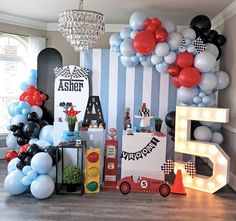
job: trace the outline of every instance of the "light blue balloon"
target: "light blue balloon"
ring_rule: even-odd
[[[40,139],[35,138],[31,138],[29,141],[29,143],[30,145],[35,143]]]
[[[32,158],[31,162],[31,166],[32,170],[36,171],[39,174],[47,174],[50,170],[52,166],[52,159],[50,155],[46,153],[42,152],[35,154]]]
[[[130,38],[133,39],[134,39],[136,35],[138,32],[136,31],[132,31],[130,34]]]
[[[149,17],[144,13],[139,11],[137,11],[133,13],[130,18],[129,24],[131,28],[132,29],[136,31],[140,31],[145,29],[144,21]]]
[[[177,99],[181,102],[188,104],[193,102],[193,98],[198,95],[198,89],[196,87],[192,88],[188,88],[181,86],[177,91]]]
[[[136,55],[131,57],[131,61],[136,63],[137,61],[138,63],[139,59]]]
[[[208,96],[204,96],[202,99],[202,103],[206,104],[207,105],[210,101],[210,97]]]
[[[229,85],[230,81],[230,77],[229,77],[228,73],[227,73],[223,71],[218,71],[214,74],[216,74],[217,80],[217,84],[215,88],[217,90],[221,90],[225,88]]]
[[[22,114],[26,116],[27,115],[31,112],[30,109],[25,108],[23,109],[22,110]]]
[[[131,58],[129,57],[121,56],[120,59],[121,57],[121,62],[124,66],[129,68],[134,67],[139,63],[139,61],[133,62]]]
[[[29,171],[33,171],[32,170],[31,166],[26,165],[26,166],[23,167],[22,172],[25,176],[27,175]]]
[[[208,142],[211,141],[212,137],[212,132],[208,127],[204,126],[198,126],[194,131],[194,137],[196,140]]]
[[[168,53],[169,54],[164,57],[164,61],[168,64],[172,64],[175,63],[177,55],[176,54],[174,51],[171,51]]]
[[[33,170],[31,170],[27,173],[27,177],[31,180],[35,179],[37,176],[37,172]]]
[[[186,47],[190,45],[192,42],[190,39],[186,38],[185,39],[185,43]]]
[[[198,107],[204,107],[207,106],[203,103],[200,103],[199,102]]]
[[[116,53],[120,52],[120,46],[112,45],[111,48],[112,52]]]
[[[157,56],[162,57],[167,56],[169,53],[170,49],[169,45],[165,42],[161,43],[159,43],[156,45],[155,52]]]
[[[47,175],[51,177],[55,183],[56,181],[56,166],[52,166],[52,167],[48,173]]]
[[[22,123],[26,124],[27,122],[26,116],[21,114],[18,114],[14,116],[11,120],[11,125],[17,125],[18,123]]]
[[[20,160],[18,157],[13,159],[8,163],[7,168],[8,173],[9,173],[17,169],[16,165]]]
[[[29,103],[28,102],[20,101],[19,104],[20,107],[23,108],[30,109],[31,107]]]
[[[31,185],[32,181],[28,176],[24,176],[22,179],[22,183],[24,186],[28,186]]]
[[[212,96],[208,96],[208,101],[207,106],[210,107],[214,107],[215,105],[215,100]]]
[[[222,126],[222,124],[220,123],[213,123],[210,127],[211,130],[213,131],[217,131],[221,130]]]
[[[33,85],[36,86],[37,84],[37,78],[33,76],[29,76],[31,77],[28,77],[27,82],[29,85]]]
[[[9,147],[11,149],[17,149],[18,147],[17,141],[17,137],[14,136],[12,132],[10,133],[9,133],[6,139],[6,143],[7,147]]]
[[[160,57],[154,54],[154,55],[151,56],[151,62],[155,65],[160,64],[164,61],[163,57]]]
[[[187,52],[192,53],[194,53],[195,55],[196,50],[195,46],[191,44],[187,47]]]
[[[120,46],[120,45],[122,41],[121,37],[120,39],[120,34],[119,33],[115,33],[111,35],[109,41],[110,46],[116,45],[114,46]]]
[[[20,89],[23,91],[26,91],[30,85],[26,82],[22,82],[20,85]]]
[[[140,56],[139,59],[140,62],[144,62],[146,59],[146,57],[144,56]]]
[[[142,54],[137,52],[136,55],[137,57],[141,57],[145,55]]]
[[[142,66],[147,67],[152,67],[153,65],[153,63],[151,61],[151,56],[153,55],[147,55],[145,61],[141,62]]]
[[[124,27],[120,32],[120,37],[123,39],[129,39],[130,38],[130,34],[132,31],[133,30],[128,27]]]
[[[22,108],[18,106],[15,106],[13,111],[14,115],[14,116],[22,113]]]
[[[42,148],[44,148],[51,145],[50,143],[45,140],[38,140],[34,143],[36,144]]]
[[[19,102],[18,101],[14,101],[10,103],[8,107],[8,112],[13,118],[14,114],[14,108],[19,105]]]
[[[30,72],[30,76],[37,77],[37,70],[31,69]]]
[[[41,175],[39,176],[33,180],[31,185],[30,188],[32,194],[35,198],[39,199],[43,199],[47,198],[52,194],[54,190],[54,186],[55,186],[53,181],[52,178],[47,175]]]
[[[22,184],[22,180],[24,176],[22,172],[21,171],[17,169],[8,174],[6,178],[5,177],[4,186],[5,191],[11,194],[12,195],[17,195],[21,194],[26,191],[27,188],[28,187]]]
[[[53,144],[53,126],[51,125],[47,125],[45,126],[41,129],[41,130],[39,134],[39,138],[40,140],[44,140],[51,144]]]
[[[198,96],[196,96],[193,98],[193,102],[196,104],[200,104],[202,102],[202,98]]]
[[[206,96],[206,93],[202,91],[199,93],[200,98],[201,97],[202,97]]]
[[[168,73],[167,70],[169,66],[168,67],[168,63],[167,65],[164,61],[163,63],[159,64],[156,65],[156,69],[159,73],[163,74],[167,74]]]
[[[221,144],[223,141],[223,135],[221,133],[217,132],[213,132],[212,138],[211,142],[214,143]]]
[[[133,41],[130,39],[125,39],[125,41],[124,39],[120,45],[120,51],[122,55],[126,57],[130,57],[136,54],[136,52],[133,47]]]

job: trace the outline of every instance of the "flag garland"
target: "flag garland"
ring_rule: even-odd
[[[121,158],[124,158],[126,160],[133,160],[133,161],[141,159],[145,157],[152,152],[152,150],[156,148],[158,143],[159,142],[160,142],[159,140],[154,137],[151,140],[142,150],[132,153],[124,151],[122,151],[121,156]]]
[[[170,158],[165,162],[164,163],[161,167],[161,169],[164,173],[165,174],[171,174],[169,173],[174,172],[174,163]]]
[[[190,159],[185,165],[185,169],[189,175],[193,178],[196,174],[196,168],[192,161]]]

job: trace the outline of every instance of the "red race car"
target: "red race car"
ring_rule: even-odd
[[[170,188],[167,182],[156,179],[149,178],[145,177],[137,176],[131,176],[129,177],[125,177],[120,180],[117,185],[117,190],[120,190],[122,194],[128,194],[131,190],[135,192],[155,192],[159,191],[160,195],[163,197],[167,197],[170,193]]]

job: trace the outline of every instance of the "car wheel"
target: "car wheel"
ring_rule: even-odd
[[[131,191],[131,187],[129,183],[127,182],[123,182],[122,184],[121,182],[120,189],[121,193],[125,195],[129,193]]]
[[[167,197],[170,193],[170,188],[168,184],[162,184],[159,189],[159,192],[162,197]]]

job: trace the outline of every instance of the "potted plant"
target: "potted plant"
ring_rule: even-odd
[[[75,126],[77,120],[76,115],[80,113],[80,111],[75,111],[72,105],[70,108],[70,109],[64,111],[64,112],[67,116],[68,128],[70,132],[74,132]]]
[[[78,184],[80,184],[82,180],[81,179],[81,170],[78,166],[74,165],[68,165],[63,172],[63,180],[66,185],[67,189],[67,192],[75,192],[77,188]]]
[[[156,118],[154,119],[155,123],[155,128],[156,132],[160,132],[161,130],[161,128],[163,120],[160,118]]]

